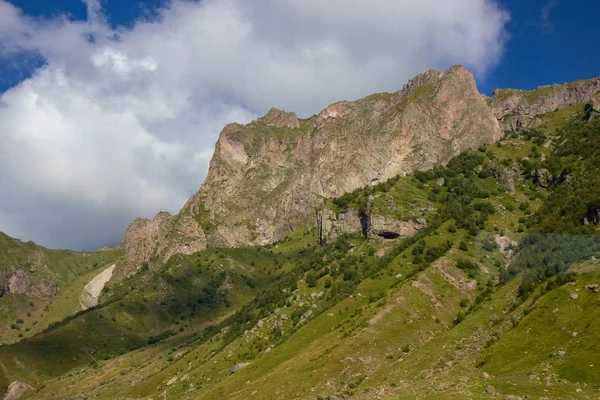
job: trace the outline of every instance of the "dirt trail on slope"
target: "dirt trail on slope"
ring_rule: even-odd
[[[112,276],[113,271],[115,267],[115,263],[94,277],[90,282],[86,284],[80,297],[80,304],[84,310],[90,307],[92,307],[98,304],[98,298],[101,292],[105,285],[110,279]]]

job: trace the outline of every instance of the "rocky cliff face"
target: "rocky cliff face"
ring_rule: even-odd
[[[490,108],[499,121],[504,132],[510,132],[522,129],[534,128],[540,125],[541,121],[538,116],[571,105],[592,101],[600,90],[600,77],[588,80],[581,80],[561,85],[542,86],[535,90],[497,89],[489,101]]]
[[[476,87],[472,74],[460,65],[443,72],[431,70],[409,81],[400,92],[372,95],[353,102],[344,101],[333,104],[309,119],[297,119],[295,114],[273,109],[264,116],[247,125],[231,124],[225,127],[218,140],[206,180],[199,191],[185,205],[180,214],[190,216],[200,223],[206,235],[208,245],[262,245],[276,241],[301,226],[314,225],[316,221],[315,211],[321,207],[323,197],[336,197],[352,190],[386,180],[398,174],[402,175],[444,163],[462,151],[497,141],[501,135],[499,124]]]
[[[111,281],[119,280],[134,273],[142,264],[153,262],[158,265],[163,264],[174,254],[190,254],[206,249],[206,239],[203,231],[198,222],[188,214],[183,213],[173,216],[167,212],[160,212],[152,220],[141,218],[135,219],[127,228],[124,238],[119,247],[125,251],[123,259],[117,262],[117,267]]]
[[[597,115],[600,78],[544,87],[532,91],[498,89],[489,100],[478,92],[472,74],[461,66],[454,66],[443,72],[431,70],[412,79],[399,92],[375,94],[356,101],[343,101],[333,104],[309,119],[298,119],[295,114],[273,108],[264,116],[246,125],[230,124],[223,129],[217,142],[206,180],[200,189],[175,216],[159,214],[153,221],[137,220],[132,223],[122,244],[127,254],[124,263],[129,264],[128,273],[151,259],[160,265],[175,253],[192,253],[210,246],[264,245],[278,240],[301,226],[315,226],[318,210],[322,212],[323,198],[330,198],[401,175],[445,163],[460,152],[499,140],[503,133],[537,126],[540,122],[539,115],[567,106],[591,101],[590,117]],[[373,237],[383,237],[390,232],[409,235],[424,225],[415,221],[385,220],[373,214],[368,227],[357,215],[351,213],[336,215],[321,215],[325,237],[333,238],[344,232],[362,231]]]

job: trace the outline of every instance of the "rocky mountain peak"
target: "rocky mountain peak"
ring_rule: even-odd
[[[341,101],[328,106],[314,118],[299,121],[293,113],[272,109],[263,117],[246,125],[230,124],[221,132],[207,177],[202,187],[181,211],[199,221],[207,237],[207,244],[231,246],[272,243],[300,226],[310,226],[315,224],[315,211],[322,206],[322,196],[335,197],[364,186],[387,180],[394,176],[444,163],[461,151],[498,140],[501,134],[498,123],[477,90],[472,74],[462,66],[455,66],[443,72],[431,70],[412,79],[399,92],[375,94],[355,101]]]
[[[294,113],[272,108],[262,117],[247,124],[228,124],[220,134],[206,179],[199,191],[191,197],[178,214],[159,213],[152,221],[139,219],[132,222],[121,245],[126,251],[129,274],[134,266],[152,260],[160,264],[173,254],[189,254],[211,246],[264,245],[278,240],[300,227],[315,226],[317,211],[322,209],[325,198],[337,197],[359,188],[385,181],[391,178],[446,163],[458,153],[500,140],[503,132],[535,126],[538,115],[569,105],[590,101],[600,90],[600,78],[560,85],[543,86],[533,91],[507,89],[495,91],[491,99],[479,93],[472,73],[459,64],[444,71],[429,70],[409,80],[400,91],[392,93],[378,93],[353,101],[339,101],[328,106],[314,117],[299,120]]]
[[[278,128],[288,128],[295,129],[299,128],[299,122],[294,112],[287,112],[273,107],[262,117],[258,119],[268,125]]]

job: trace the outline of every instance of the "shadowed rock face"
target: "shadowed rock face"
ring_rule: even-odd
[[[135,219],[128,227],[124,238],[119,247],[126,251],[123,259],[117,262],[116,268],[111,280],[117,281],[132,274],[145,263],[153,262],[160,265],[165,263],[174,254],[190,254],[206,249],[206,239],[202,229],[196,220],[189,215],[180,213],[174,216],[167,212],[160,212],[151,220],[140,218]]]
[[[534,128],[540,125],[541,121],[537,116],[546,113],[571,105],[584,103],[589,101],[593,102],[600,90],[600,77],[587,80],[581,80],[561,85],[542,86],[535,90],[497,89],[489,101],[490,108],[499,121],[503,132],[511,132],[523,129]]]

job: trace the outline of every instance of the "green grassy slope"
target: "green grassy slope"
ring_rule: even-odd
[[[76,252],[68,250],[51,250],[37,245],[32,242],[23,242],[0,233],[0,287],[4,287],[4,293],[0,297],[0,344],[13,342],[21,337],[29,337],[35,332],[45,328],[48,324],[78,310],[79,303],[78,299],[84,285],[99,271],[122,256],[122,251],[114,250],[98,252]],[[21,271],[28,284],[25,293],[14,293],[9,290],[8,280],[17,271]],[[56,287],[57,297],[52,297],[38,289],[43,286]]]
[[[592,285],[600,283],[600,236],[596,236],[600,206],[595,183],[600,121],[583,122],[583,105],[543,116],[546,124],[537,130],[514,134],[493,145],[455,157],[448,165],[360,190],[329,202],[329,206],[338,211],[351,208],[401,219],[424,217],[428,224],[412,238],[397,240],[369,240],[358,234],[344,236],[325,247],[318,247],[315,231],[298,231],[274,245],[261,248],[212,248],[192,256],[175,256],[159,270],[143,270],[107,291],[98,307],[67,319],[31,339],[0,348],[0,386],[19,378],[37,387],[28,398],[57,399],[81,394],[98,399],[161,398],[165,390],[169,399],[221,399],[324,398],[455,399],[520,398],[585,399],[600,395],[599,296]]]

